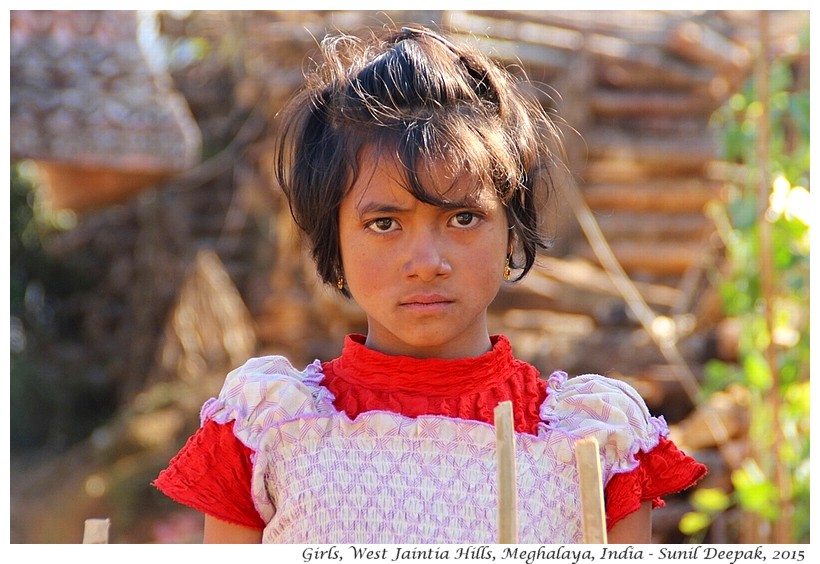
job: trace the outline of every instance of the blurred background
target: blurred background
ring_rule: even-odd
[[[197,427],[200,404],[218,392],[226,372],[255,354],[286,354],[297,365],[338,355],[344,334],[365,329],[360,310],[320,285],[269,174],[273,116],[301,82],[319,39],[329,32],[416,22],[449,30],[531,80],[534,91],[563,129],[573,178],[555,194],[550,213],[554,242],[525,281],[505,287],[490,310],[492,331],[509,334],[518,356],[549,372],[601,373],[630,382],[670,425],[673,440],[711,469],[697,488],[673,497],[654,516],[656,542],[749,543],[809,542],[809,13],[798,11],[438,11],[62,11],[10,11],[11,278],[10,335],[11,543],[80,543],[85,518],[109,517],[111,543],[185,543],[201,541],[201,516],[159,495],[150,483]]]

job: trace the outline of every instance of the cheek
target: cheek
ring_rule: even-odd
[[[390,268],[387,258],[375,252],[364,252],[364,245],[354,243],[347,247],[342,246],[342,263],[345,277],[353,289],[365,290],[369,288],[378,287]]]
[[[493,293],[501,286],[506,258],[507,245],[494,240],[479,246],[471,253],[465,257],[462,267],[469,275],[476,285],[486,288],[488,292]]]
[[[508,254],[510,243],[508,232],[505,226],[499,225],[493,231],[484,241],[480,248],[483,255],[480,259],[482,264],[486,266],[487,270],[502,272]]]

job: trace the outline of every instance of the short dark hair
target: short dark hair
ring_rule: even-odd
[[[305,85],[277,116],[281,127],[275,150],[274,177],[286,195],[294,221],[306,235],[322,281],[335,285],[342,272],[337,214],[342,200],[357,177],[361,147],[372,144],[379,152],[390,151],[407,172],[407,190],[425,204],[446,205],[445,197],[420,185],[419,169],[434,162],[445,163],[455,172],[466,170],[482,186],[493,185],[505,209],[515,245],[511,267],[521,270],[516,280],[524,276],[534,263],[538,249],[548,246],[541,212],[553,188],[554,170],[562,165],[563,151],[559,132],[542,106],[522,88],[522,82],[475,48],[454,45],[442,35],[427,28],[415,26],[370,33],[367,39],[345,34],[327,36],[321,43],[322,59],[306,77]]]

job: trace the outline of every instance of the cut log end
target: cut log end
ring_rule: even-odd
[[[94,519],[87,519],[85,523],[83,539],[83,544],[108,544],[109,538],[110,519],[102,519],[96,518]]]

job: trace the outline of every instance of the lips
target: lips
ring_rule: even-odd
[[[400,305],[405,306],[412,306],[416,305],[421,306],[429,306],[442,304],[451,304],[454,300],[439,294],[421,294],[411,296],[400,301]]]
[[[438,294],[420,294],[408,297],[400,301],[400,308],[404,311],[417,315],[422,315],[426,316],[435,315],[442,315],[448,311],[455,302],[446,296]]]

